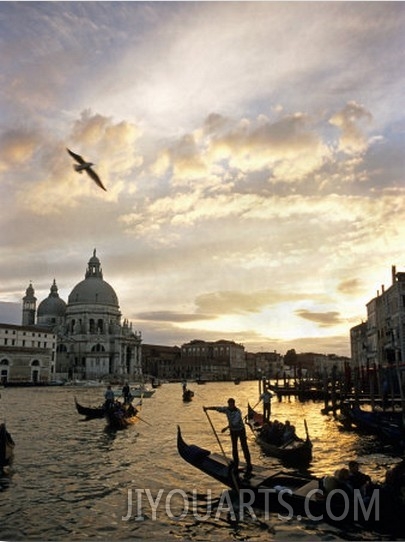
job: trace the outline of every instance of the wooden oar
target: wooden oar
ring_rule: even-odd
[[[142,418],[138,415],[136,414],[135,416],[141,421],[145,423],[150,426],[152,426],[152,424],[151,424]]]
[[[310,440],[308,428],[306,419],[304,417],[304,423],[306,434],[307,440]]]

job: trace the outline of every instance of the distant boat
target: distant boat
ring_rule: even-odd
[[[88,419],[97,419],[104,418],[105,414],[105,408],[104,406],[94,407],[87,407],[82,405],[78,403],[78,402],[75,396],[75,405],[78,412],[80,414],[84,416]]]
[[[113,405],[105,411],[105,416],[107,420],[108,426],[109,429],[118,430],[124,429],[138,422],[139,420],[138,414],[140,413],[142,406],[142,401],[135,407],[131,404],[117,404]]]
[[[149,389],[142,384],[138,386],[131,387],[130,392],[130,397],[133,398],[148,398],[152,397],[155,393],[157,389]],[[114,390],[114,394],[117,398],[122,396],[122,391],[123,390],[119,389],[118,390]]]
[[[182,396],[183,402],[191,402],[193,397],[194,397],[194,391],[190,390],[191,389],[187,389],[183,391],[183,395]]]

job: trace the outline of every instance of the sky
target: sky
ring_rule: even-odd
[[[54,278],[63,300],[84,277],[88,261],[96,248],[106,281],[116,290],[121,311],[148,344],[179,345],[194,339],[213,341],[225,338],[243,344],[248,352],[312,352],[350,356],[350,328],[367,319],[366,304],[391,282],[391,267],[405,270],[404,98],[405,6],[403,2],[133,2],[0,2],[0,322],[21,324],[21,301],[31,281],[39,302],[48,296]],[[75,172],[67,147],[89,159],[108,191],[104,192],[86,175]]]

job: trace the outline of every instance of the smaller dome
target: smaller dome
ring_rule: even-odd
[[[37,313],[38,317],[49,316],[64,316],[66,311],[66,303],[59,297],[58,290],[55,279],[50,289],[50,293],[48,297],[41,302],[38,307]]]

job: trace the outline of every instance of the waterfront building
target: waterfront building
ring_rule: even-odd
[[[57,337],[56,360],[56,373],[58,378],[81,379],[102,379],[107,377],[121,379],[139,379],[141,375],[141,333],[133,330],[131,323],[125,318],[122,323],[118,298],[112,286],[104,280],[100,262],[95,249],[88,263],[84,279],[75,285],[68,297],[67,303],[59,297],[58,288],[54,279],[49,296],[40,303],[37,310],[34,287],[30,284],[23,299],[23,323],[41,327],[53,332]]]
[[[157,378],[163,380],[179,379],[183,377],[180,367],[181,351],[180,347],[176,346],[154,345],[142,343],[142,371],[145,378]]]
[[[403,367],[405,360],[405,272],[397,272],[396,267],[392,265],[392,284],[387,289],[383,285],[375,298],[371,299],[367,304],[367,321],[350,329],[351,343],[351,354],[355,365],[359,367],[363,366],[379,368],[384,367]]]
[[[200,340],[194,340],[181,346],[180,372],[184,373],[180,376],[188,378],[199,378],[211,380],[231,380],[236,378],[247,379],[247,374],[246,355],[244,346],[233,341],[223,339],[212,342]]]
[[[29,382],[38,384],[43,383],[48,383],[55,379],[56,365],[56,351],[57,337],[50,329],[32,325],[26,325],[0,324],[0,384],[15,383],[25,383]]]

